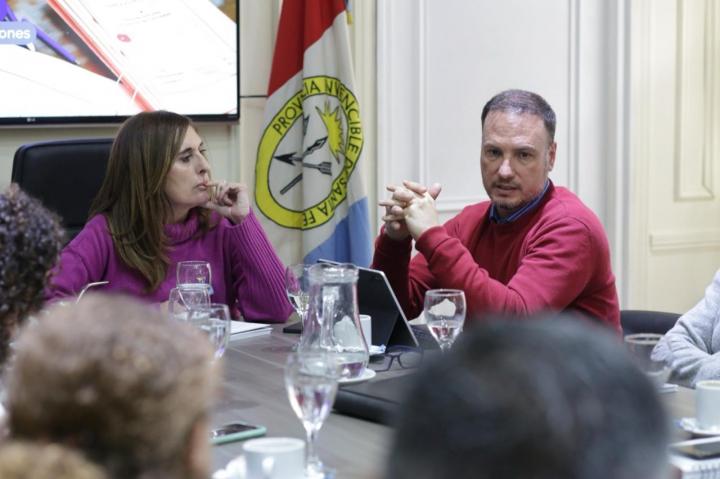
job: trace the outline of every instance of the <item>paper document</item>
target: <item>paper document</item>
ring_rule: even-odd
[[[237,72],[236,24],[208,0],[49,0],[49,4],[58,14],[117,76],[129,93],[143,108],[179,111],[189,114],[206,114],[235,111],[237,100]]]
[[[245,322],[243,321],[231,321],[231,336],[236,337],[247,337],[262,334],[269,333],[272,331],[272,327],[267,324]]]
[[[5,92],[2,109],[4,116],[11,117],[57,116],[130,115],[137,113],[139,109],[120,84],[116,82],[63,60],[15,45],[0,45],[0,84]]]

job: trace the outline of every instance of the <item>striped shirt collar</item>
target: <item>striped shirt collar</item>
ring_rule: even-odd
[[[536,207],[542,200],[549,188],[550,181],[548,178],[541,193],[539,194],[531,201],[510,215],[502,219],[498,214],[495,204],[491,204],[490,213],[490,218],[494,223],[503,224],[512,223]]]

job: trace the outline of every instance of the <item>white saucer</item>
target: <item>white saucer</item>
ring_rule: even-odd
[[[666,393],[670,393],[677,392],[679,388],[679,386],[675,384],[668,383],[664,383],[658,387],[658,392],[662,394]]]
[[[720,436],[720,427],[716,427],[708,429],[704,429],[700,427],[697,423],[696,418],[692,417],[686,417],[679,420],[678,424],[682,429],[695,435],[702,436]]]
[[[341,384],[350,384],[357,383],[369,380],[376,376],[376,372],[372,369],[366,368],[361,375],[354,378],[343,378],[338,381]]]
[[[212,475],[212,479],[244,479],[245,477],[246,465],[244,456],[239,456],[229,462],[225,468],[214,472]]]

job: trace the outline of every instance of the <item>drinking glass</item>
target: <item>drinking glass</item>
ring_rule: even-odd
[[[224,304],[212,303],[208,304],[199,304],[191,307],[187,315],[187,322],[198,328],[205,333],[213,346],[215,350],[215,359],[222,357],[227,346],[231,331],[231,321],[228,306]]]
[[[285,370],[285,383],[291,407],[302,423],[306,431],[307,443],[306,477],[311,478],[332,477],[332,471],[324,466],[318,457],[315,448],[316,437],[331,409],[337,392],[339,373],[336,361],[329,354],[310,352],[299,352],[289,354]]]
[[[313,265],[307,264],[295,264],[287,267],[285,273],[285,283],[287,295],[290,302],[294,308],[304,327],[309,305],[309,285],[308,270]]]
[[[210,263],[205,261],[182,261],[177,263],[176,278],[177,286],[185,288],[207,288],[208,294],[213,295],[211,269]]]
[[[210,299],[208,290],[204,288],[199,289],[194,287],[188,288],[183,286],[171,289],[168,300],[168,312],[171,319],[186,320],[189,312],[192,307],[200,305],[205,305],[210,304]]]
[[[448,351],[462,330],[466,312],[466,304],[464,292],[460,290],[452,289],[433,289],[426,292],[424,304],[424,316],[426,320],[428,328],[440,346],[442,352]]]
[[[652,352],[663,336],[662,334],[648,333],[640,333],[625,336],[624,340],[638,367],[659,387],[664,386],[671,372],[663,360],[654,360],[652,357]]]

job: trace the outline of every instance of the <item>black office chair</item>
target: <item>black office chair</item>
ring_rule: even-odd
[[[651,333],[664,334],[674,326],[681,314],[676,313],[644,310],[621,310],[620,315],[620,320],[624,335],[639,333]]]
[[[96,139],[76,139],[40,142],[21,146],[15,153],[11,177],[12,182],[16,183],[27,193],[37,198],[49,209],[57,213],[61,218],[69,242],[82,229],[87,220],[90,205],[97,193],[104,178],[113,138],[98,138]]]

